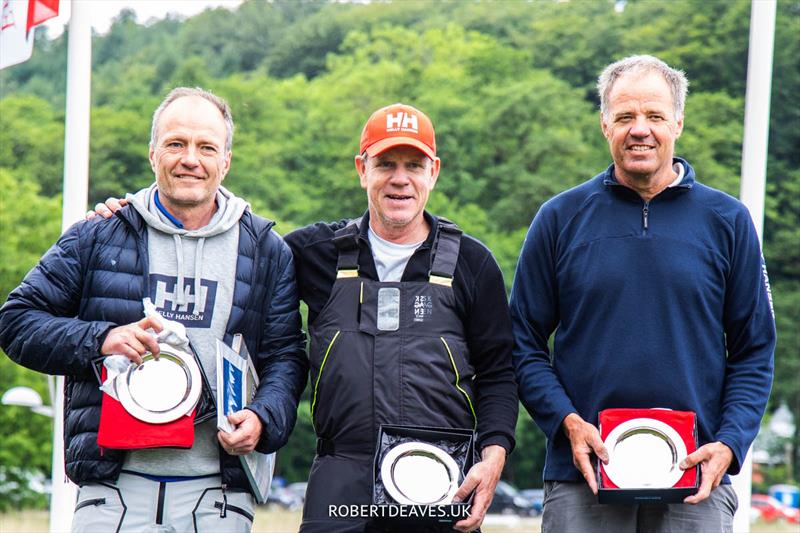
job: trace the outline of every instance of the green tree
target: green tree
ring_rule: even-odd
[[[0,231],[0,256],[4,257],[0,265],[0,300],[4,301],[9,293],[58,236],[60,221],[60,198],[44,198],[38,194],[38,186],[31,181],[20,180],[10,170],[0,167]],[[47,505],[44,497],[28,489],[28,478],[34,474],[49,476],[52,452],[52,422],[50,418],[32,414],[27,407],[0,406],[0,422],[4,435],[0,442],[0,479],[4,488],[0,490],[0,512],[13,508]],[[15,386],[28,386],[38,391],[43,398],[48,398],[47,377],[17,365],[0,352],[0,395]]]
[[[32,181],[18,179],[12,170],[0,167],[0,189],[3,193],[0,197],[0,257],[4,257],[0,264],[0,299],[5,300],[12,289],[16,287],[25,274],[36,264],[43,253],[56,239],[59,234],[61,210],[60,197],[46,198],[39,195],[39,187]]]
[[[154,178],[149,161],[150,115],[126,110],[117,110],[110,107],[97,107],[93,109],[90,151],[90,206],[111,196],[117,196],[126,191],[134,192],[152,183]]]
[[[676,146],[676,154],[686,158],[694,167],[698,174],[697,179],[707,185],[720,189],[734,196],[738,196],[739,191],[741,156],[741,144],[743,132],[743,99],[733,98],[722,92],[713,93],[695,93],[690,95],[687,100],[685,113],[684,130]]]
[[[0,99],[0,167],[12,170],[16,179],[26,181],[37,185],[45,195],[51,196],[56,194],[61,190],[63,178],[63,157],[64,135],[63,115],[55,113],[46,101],[38,97],[30,95],[15,95]]]

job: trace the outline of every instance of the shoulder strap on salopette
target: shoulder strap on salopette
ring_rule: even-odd
[[[336,231],[334,234],[333,242],[338,250],[337,273],[337,278],[343,278],[358,277],[359,265],[358,266],[359,252],[359,246],[358,242],[362,218],[358,218],[350,221],[342,228]]]
[[[460,247],[460,241],[463,233],[457,225],[447,219],[439,217],[437,227],[431,254],[432,258],[432,262],[429,274],[429,282],[432,283],[451,287],[458,258]]]

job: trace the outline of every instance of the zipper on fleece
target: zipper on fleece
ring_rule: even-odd
[[[646,234],[649,227],[649,207],[650,201],[645,201],[642,212],[643,224],[643,235]]]

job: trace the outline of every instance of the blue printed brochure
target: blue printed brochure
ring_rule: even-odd
[[[259,383],[259,378],[242,338],[241,334],[235,334],[231,348],[217,339],[216,371],[217,428],[230,434],[236,429],[227,419],[227,415],[241,410],[247,406],[253,398]],[[254,451],[248,454],[240,456],[242,466],[247,476],[258,504],[266,503],[269,492],[275,461],[275,453],[265,454]]]

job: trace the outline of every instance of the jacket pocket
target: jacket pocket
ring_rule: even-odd
[[[251,522],[254,520],[254,515],[243,508],[235,505],[227,504],[222,501],[215,501],[214,506],[215,508],[220,510],[221,517],[224,518],[223,514],[228,513],[234,513],[245,518]]]
[[[374,338],[357,331],[330,328],[326,331],[316,332],[312,339],[311,359],[310,406],[312,424],[318,437],[342,442],[367,441],[372,439],[374,390],[373,361]]]
[[[76,512],[85,507],[92,506],[96,506],[101,505],[106,503],[106,498],[93,498],[89,499],[79,502],[76,506],[74,512]]]
[[[104,483],[90,483],[80,488],[78,499],[74,512],[71,531],[75,533],[93,533],[97,531],[121,531],[127,508],[123,500],[122,495],[118,488],[112,485]]]
[[[455,379],[454,386],[464,398],[473,420],[473,429],[477,429],[477,417],[471,395],[466,389],[467,385],[462,382],[462,378],[452,350],[444,337],[439,337],[442,343],[452,366],[453,371],[455,375]]]
[[[223,492],[221,487],[212,487],[204,490],[196,502],[192,511],[192,519],[195,532],[219,531],[238,532],[247,532],[251,531],[255,510],[255,500],[248,492],[230,491]]]

